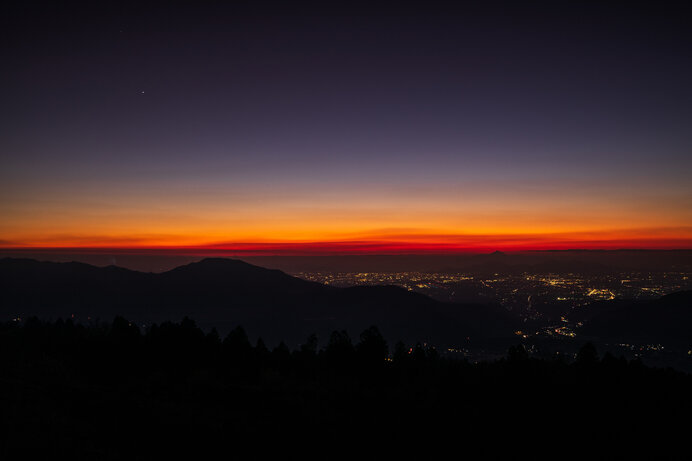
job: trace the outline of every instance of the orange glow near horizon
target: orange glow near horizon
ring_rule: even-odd
[[[629,249],[692,249],[692,240],[688,237],[673,237],[653,238],[633,233],[625,233],[619,238],[615,235],[605,233],[601,235],[589,234],[523,235],[448,236],[444,238],[437,236],[419,236],[406,240],[370,240],[366,239],[345,241],[243,242],[204,243],[194,244],[187,238],[179,245],[172,241],[158,242],[154,240],[142,240],[136,241],[125,239],[112,241],[96,239],[86,239],[82,241],[70,240],[63,242],[52,241],[48,244],[28,245],[3,244],[0,249],[9,250],[34,250],[84,252],[115,252],[145,254],[234,255],[306,255],[385,254],[426,254],[479,253],[495,251],[516,252],[524,251],[585,249],[602,250]]]
[[[0,249],[85,249],[182,252],[200,254],[206,252],[244,255],[383,254],[444,253],[557,249],[692,249],[692,210],[687,187],[648,186],[642,189],[574,183],[555,184],[546,181],[528,186],[518,183],[484,183],[389,186],[378,185],[302,187],[295,183],[282,186],[262,184],[223,186],[182,192],[178,189],[165,187],[160,190],[135,184],[124,190],[102,185],[76,190],[72,188],[36,189],[22,194],[15,192],[15,200],[0,202]]]
[[[86,222],[74,229],[64,228],[54,233],[44,232],[28,232],[5,236],[0,242],[0,249],[77,249],[148,250],[202,254],[206,251],[243,255],[387,254],[442,253],[578,249],[692,249],[692,229],[684,226],[659,228],[609,229],[569,229],[562,226],[500,228],[496,229],[471,229],[475,232],[456,232],[449,228],[434,229],[396,228],[361,230],[353,223],[342,232],[316,220],[312,226],[308,223],[293,227],[267,224],[263,232],[261,226],[247,229],[237,228],[232,232],[224,232],[211,228],[171,228],[148,226],[144,223],[121,227],[115,224],[108,229],[91,226]],[[138,229],[148,229],[146,233]]]

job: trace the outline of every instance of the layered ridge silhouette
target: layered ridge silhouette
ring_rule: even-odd
[[[664,296],[654,300],[619,300],[595,303],[576,312],[575,319],[583,321],[584,325],[582,333],[592,337],[615,342],[630,342],[638,344],[657,343],[682,347],[692,347],[692,291],[681,291]]]
[[[261,336],[270,343],[284,340],[295,345],[313,332],[325,338],[334,329],[345,329],[354,333],[377,324],[388,340],[428,341],[443,345],[457,345],[471,338],[475,340],[499,340],[510,337],[517,321],[500,306],[471,304],[448,304],[393,286],[360,286],[345,288],[332,287],[292,277],[278,270],[270,270],[233,259],[211,258],[179,267],[160,274],[138,272],[113,266],[99,267],[81,263],[54,263],[23,259],[5,258],[0,261],[0,291],[3,295],[0,305],[0,316],[35,316],[47,318],[72,317],[82,320],[108,320],[119,314],[142,324],[179,319],[186,316],[196,319],[200,325],[218,328],[221,333],[241,324],[252,334]]]

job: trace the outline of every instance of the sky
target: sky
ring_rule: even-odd
[[[689,13],[676,3],[532,2],[384,3],[380,5],[243,2],[102,2],[89,6],[59,2],[22,4],[2,8],[0,83],[0,248],[87,248],[218,249],[251,254],[409,253],[576,248],[692,248],[692,37]]]

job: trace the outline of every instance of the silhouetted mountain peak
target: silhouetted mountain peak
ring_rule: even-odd
[[[253,265],[237,259],[227,258],[206,258],[199,261],[180,266],[168,272],[182,271],[189,272],[199,271],[201,272],[212,271],[233,271],[256,270],[260,269],[267,270],[258,266]]]
[[[170,276],[183,275],[187,277],[202,277],[214,279],[218,278],[251,276],[254,277],[291,277],[281,271],[269,269],[247,263],[238,259],[224,258],[205,258],[205,259],[178,267],[162,274],[165,276]]]
[[[160,274],[162,279],[198,289],[204,287],[211,289],[232,289],[237,292],[254,293],[256,297],[261,297],[278,288],[282,291],[295,293],[307,290],[318,290],[330,288],[321,284],[293,277],[279,270],[260,267],[237,259],[225,258],[207,258],[200,261],[181,266],[164,273]]]
[[[337,288],[293,277],[279,270],[262,268],[239,260],[226,258],[209,258],[159,274],[135,272],[113,267],[100,267],[67,263],[46,263],[34,261],[1,261],[0,266],[0,290],[5,295],[0,305],[0,316],[7,318],[18,313],[24,316],[37,315],[45,317],[108,318],[118,314],[145,324],[188,316],[219,328],[241,324],[250,330],[260,332],[264,338],[299,341],[310,333],[327,334],[337,328],[358,331],[376,324],[391,338],[412,341],[435,339],[446,344],[456,345],[464,337],[501,337],[515,331],[513,320],[506,313],[479,306],[446,304],[396,286],[367,286],[348,288]],[[17,269],[26,265],[28,270]]]

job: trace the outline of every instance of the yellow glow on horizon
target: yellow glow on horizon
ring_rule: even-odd
[[[495,188],[487,185],[422,187],[403,187],[363,186],[359,188],[327,187],[320,189],[277,187],[256,188],[263,193],[254,193],[246,187],[216,187],[188,190],[139,186],[131,189],[101,188],[16,190],[12,200],[0,201],[0,247],[200,247],[238,245],[361,243],[368,242],[374,245],[409,245],[413,248],[444,246],[451,248],[478,247],[514,248],[571,247],[617,247],[692,248],[692,211],[687,190],[651,191],[626,191],[592,188],[579,189],[575,185]]]

